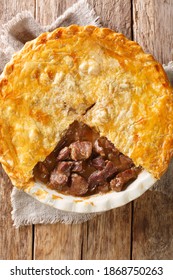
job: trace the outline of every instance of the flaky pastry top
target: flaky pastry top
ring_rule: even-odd
[[[135,42],[129,40],[123,35],[106,28],[100,28],[92,26],[81,27],[74,25],[72,26],[59,28],[50,33],[44,33],[34,40],[25,44],[24,48],[13,56],[11,60],[6,66],[1,76],[0,83],[0,161],[13,183],[20,188],[26,187],[34,182],[33,175],[33,168],[39,161],[43,161],[53,150],[71,123],[75,120],[81,121],[95,128],[101,135],[105,136],[123,153],[131,158],[136,165],[140,165],[158,179],[167,168],[173,151],[173,96],[171,88],[162,66],[149,54],[145,54],[140,46]]]

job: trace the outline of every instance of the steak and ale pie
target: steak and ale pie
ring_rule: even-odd
[[[122,191],[137,178],[142,169],[148,171],[153,177],[158,179],[167,169],[173,150],[173,96],[171,87],[161,65],[149,54],[145,54],[138,44],[109,29],[90,26],[81,27],[73,25],[73,26],[59,28],[50,33],[44,33],[34,40],[27,43],[21,51],[15,54],[11,60],[6,66],[0,78],[0,162],[14,185],[21,189],[29,188],[36,182],[41,182],[50,188],[62,193],[77,196],[84,196],[111,191]]]

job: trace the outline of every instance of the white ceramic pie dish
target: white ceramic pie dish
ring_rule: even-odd
[[[87,197],[76,197],[68,195],[64,195],[48,188],[42,183],[38,182],[33,186],[26,189],[24,191],[33,197],[43,203],[54,207],[60,210],[82,213],[90,213],[106,211],[115,208],[122,206],[135,199],[142,195],[145,191],[149,189],[156,181],[156,179],[152,177],[152,175],[144,170],[139,174],[137,179],[127,187],[124,191],[118,192],[111,191],[105,194],[98,194]]]

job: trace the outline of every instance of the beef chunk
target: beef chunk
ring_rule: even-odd
[[[121,167],[121,171],[123,171],[130,168],[134,166],[134,164],[132,160],[128,157],[122,154],[121,154],[119,158],[120,159]]]
[[[70,148],[69,147],[65,147],[61,150],[60,151],[57,157],[57,160],[60,161],[68,159],[70,159]]]
[[[102,172],[104,173],[104,178],[107,179],[109,178],[116,173],[117,173],[117,169],[114,164],[110,161],[106,161],[106,165]]]
[[[109,161],[106,161],[106,167],[105,165],[104,169],[93,172],[89,177],[88,180],[90,190],[94,190],[96,186],[103,185],[105,184],[107,179],[111,177],[111,176],[117,172],[117,170],[113,163]]]
[[[56,168],[51,172],[50,181],[50,185],[55,188],[59,190],[61,190],[63,186],[67,185],[70,174],[70,171],[73,165],[73,163],[71,162],[59,162]]]
[[[116,149],[114,145],[112,145],[114,144],[110,142],[106,137],[103,137],[101,138],[105,140],[102,140],[104,144],[104,147],[107,151],[107,155],[109,152],[113,152],[117,154],[118,156],[119,152],[118,149]]]
[[[71,153],[71,158],[76,161],[80,160],[84,160],[88,159],[91,155],[92,151],[92,143],[88,141],[84,141],[80,142],[81,141],[77,141],[75,142],[70,145]]]
[[[108,155],[113,153],[113,154],[117,156],[119,153],[119,152],[111,142],[105,137],[101,137],[97,139],[94,144],[94,151],[104,157],[108,157]]]
[[[70,193],[76,196],[80,196],[86,194],[88,190],[88,184],[86,180],[81,176],[77,174],[75,174],[75,173],[71,175],[71,182]]]
[[[98,192],[106,193],[107,192],[110,190],[109,184],[110,183],[106,182],[102,185],[99,185],[97,188]]]
[[[123,188],[124,187],[125,187],[127,183],[132,182],[130,181],[136,179],[138,174],[135,168],[131,168],[131,169],[126,170],[120,173],[112,180],[111,179],[110,185],[111,189],[118,192],[122,190]]]
[[[63,162],[59,162],[57,166],[58,171],[62,172],[67,175],[69,176],[70,175],[70,171],[73,166],[73,162],[71,161],[66,161],[68,162],[64,161],[61,161]]]
[[[104,185],[105,181],[104,177],[104,173],[101,171],[96,171],[94,172],[90,175],[88,179],[89,188],[92,192],[98,185]]]
[[[83,162],[81,161],[74,161],[73,164],[72,171],[75,172],[82,172],[83,168]]]
[[[66,185],[68,181],[68,176],[65,174],[59,171],[57,170],[59,169],[55,169],[51,174],[50,179],[50,186],[58,190],[62,190],[62,187]]]
[[[94,147],[93,145],[94,152],[95,152],[100,155],[104,157],[105,156],[105,152],[103,147],[100,142],[101,142],[100,139],[101,138],[97,139],[94,143]]]
[[[99,156],[100,157],[97,157],[92,160],[92,164],[96,169],[101,170],[105,167],[105,159],[104,161],[103,157]]]

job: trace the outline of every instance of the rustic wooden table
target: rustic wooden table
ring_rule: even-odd
[[[75,225],[66,225],[62,224],[26,226],[16,229],[12,226],[10,196],[11,188],[1,186],[0,193],[0,259],[173,259],[173,199],[160,193],[148,191],[138,199],[120,208],[109,211],[83,224]],[[166,63],[172,59],[173,25],[173,0],[91,0],[90,3],[101,18],[103,25],[123,33],[129,38],[133,39],[140,43],[144,50],[151,53],[162,63]],[[74,0],[13,0],[0,0],[0,24],[3,24],[18,12],[29,9],[37,21],[44,25],[49,24],[68,7],[78,1]]]

